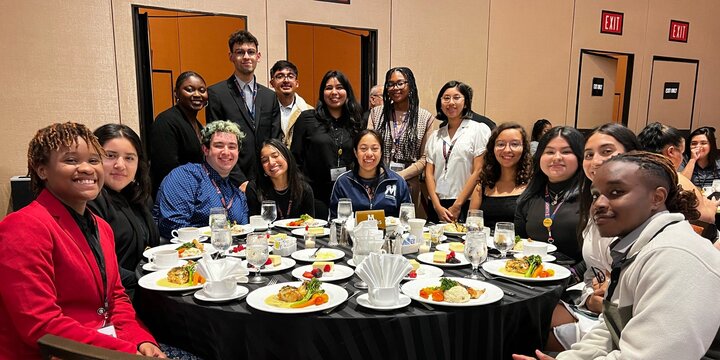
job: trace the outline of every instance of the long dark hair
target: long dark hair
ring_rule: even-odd
[[[324,99],[324,90],[327,83],[331,78],[335,78],[343,87],[346,92],[347,98],[342,110],[342,115],[341,120],[347,118],[349,122],[349,128],[353,137],[361,130],[362,124],[362,119],[361,108],[356,99],[351,83],[344,73],[338,70],[329,70],[323,77],[320,83],[318,99],[316,110],[316,118],[329,130],[331,125],[332,117],[330,114]]]
[[[522,140],[523,150],[519,160],[516,166],[516,170],[515,185],[520,185],[527,184],[530,178],[532,167],[532,156],[530,153],[530,147],[526,132],[522,126],[513,122],[508,122],[501,124],[492,131],[487,144],[487,148],[484,154],[484,163],[482,171],[480,175],[479,182],[482,187],[494,188],[496,183],[500,178],[502,169],[495,155],[494,150],[496,140],[501,133],[506,130],[516,130],[520,132]]]
[[[657,122],[652,122],[644,127],[637,137],[642,146],[642,150],[651,152],[661,154],[666,146],[671,145],[677,147],[679,147],[684,140],[683,135],[676,128]]]
[[[544,152],[549,142],[555,138],[560,137],[567,141],[577,159],[578,164],[578,168],[575,173],[571,178],[571,183],[564,197],[565,201],[572,201],[576,199],[579,193],[580,185],[583,175],[582,166],[582,155],[584,143],[583,135],[573,127],[563,126],[559,126],[551,129],[539,140],[537,150],[533,158],[533,174],[527,188],[523,193],[518,200],[518,208],[521,208],[529,200],[533,197],[545,193],[545,189],[549,182],[548,176],[540,169],[540,159]]]
[[[126,125],[122,124],[107,124],[97,128],[94,133],[102,147],[107,142],[111,140],[120,138],[128,140],[133,146],[138,156],[138,167],[135,176],[134,181],[127,185],[123,192],[128,192],[130,196],[130,202],[134,204],[145,205],[151,194],[151,184],[149,174],[149,169],[146,157],[144,153],[141,141],[136,132]]]
[[[700,135],[705,135],[708,141],[709,145],[708,161],[710,169],[716,170],[716,161],[720,155],[719,156],[715,134],[715,128],[711,127],[702,127],[693,131],[690,135],[689,140],[686,145],[685,154],[688,159],[690,158],[690,144],[693,137]]]
[[[382,138],[378,132],[372,129],[362,129],[353,139],[353,150],[357,152],[360,141],[366,135],[371,135],[379,142],[380,146],[380,160],[376,170],[376,176],[380,174],[380,169],[384,167],[383,158],[382,154],[384,153],[384,144]],[[360,167],[359,160],[356,155],[353,158],[353,165],[354,165],[352,170],[356,176],[358,176]]]
[[[607,123],[594,128],[586,137],[586,141],[596,134],[604,134],[612,137],[622,145],[624,149],[623,152],[628,152],[642,149],[641,145],[634,133],[629,129],[621,125],[613,123]],[[582,182],[580,192],[580,219],[576,231],[578,241],[581,246],[584,240],[583,236],[583,232],[588,223],[590,216],[590,208],[592,204],[592,200],[591,189],[592,181],[585,175]]]
[[[408,67],[394,67],[387,71],[385,77],[385,83],[383,87],[383,113],[377,128],[381,138],[385,138],[386,131],[391,131],[392,125],[390,119],[394,119],[394,106],[389,94],[388,84],[393,73],[398,72],[404,76],[407,82],[406,86],[409,88],[408,98],[409,106],[407,116],[407,124],[405,136],[407,140],[406,147],[412,150],[407,152],[401,151],[401,153],[414,153],[419,141],[417,134],[419,130],[417,128],[419,108],[419,99],[416,82],[413,72]]]
[[[539,141],[540,138],[545,127],[548,125],[552,126],[551,122],[549,120],[545,119],[539,119],[534,123],[531,136],[531,140],[534,141]]]
[[[262,149],[267,146],[274,147],[285,160],[287,164],[287,169],[286,174],[288,182],[288,189],[290,190],[291,198],[299,201],[302,197],[304,193],[304,176],[300,171],[296,161],[287,147],[278,139],[271,138],[263,142],[258,153],[261,153]],[[265,173],[262,164],[262,160],[257,163],[259,167],[258,174],[263,174],[257,179],[260,201],[269,194],[273,193],[274,189],[272,181]]]

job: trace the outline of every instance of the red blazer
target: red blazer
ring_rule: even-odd
[[[92,345],[131,353],[135,353],[139,344],[146,341],[155,343],[153,337],[139,324],[132,306],[121,284],[111,228],[104,220],[95,216],[98,225],[99,237],[106,263],[107,289],[110,312],[110,322],[115,326],[118,339],[96,332],[103,325],[103,317],[97,314],[98,308],[102,306],[102,279],[91,249],[78,225],[63,204],[49,190],[43,190],[36,200],[26,207],[7,216],[0,224],[0,333],[0,359],[21,359],[41,358],[36,341],[45,334],[49,333]]]

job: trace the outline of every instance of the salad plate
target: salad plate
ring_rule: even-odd
[[[291,268],[296,265],[296,261],[290,258],[282,257],[281,264],[277,266],[267,265],[259,270],[263,274],[268,273],[272,273],[282,271]],[[246,267],[252,275],[256,272],[254,267],[249,264],[247,260],[242,260],[242,266]]]
[[[341,280],[354,276],[354,270],[348,266],[340,265],[335,264],[331,273],[324,272],[321,277],[317,279],[324,282]],[[312,271],[312,265],[305,265],[293,269],[292,274],[294,277],[300,280],[310,280],[302,275],[305,274],[303,273]]]

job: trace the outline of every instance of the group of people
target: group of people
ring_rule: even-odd
[[[335,217],[338,200],[351,198],[354,210],[378,209],[396,217],[402,203],[414,202],[417,216],[436,222],[463,221],[468,209],[482,209],[488,228],[502,221],[514,222],[517,235],[552,243],[576,263],[572,268],[586,286],[576,303],[559,303],[554,312],[548,349],[567,351],[557,358],[590,358],[625,355],[640,358],[670,358],[666,354],[704,354],[710,347],[720,323],[719,313],[704,314],[720,284],[720,255],[709,242],[695,234],[687,219],[714,223],[719,202],[706,198],[699,189],[720,178],[720,162],[713,128],[703,127],[692,132],[687,151],[684,137],[674,128],[657,123],[650,124],[638,135],[618,124],[605,124],[584,136],[575,128],[537,121],[529,138],[523,126],[510,122],[498,124],[472,111],[472,88],[463,82],[449,81],[438,92],[434,114],[420,107],[415,75],[407,66],[388,69],[384,83],[370,94],[375,105],[364,116],[348,78],[340,71],[328,71],[322,79],[316,106],[312,108],[295,92],[299,85],[297,66],[280,60],[270,70],[273,91],[259,84],[254,72],[261,55],[257,39],[246,30],[231,34],[228,45],[234,74],[209,88],[200,74],[184,71],[175,83],[176,105],[158,115],[150,131],[147,157],[139,137],[128,125],[106,124],[92,132],[80,123],[54,124],[38,131],[28,149],[28,170],[38,200],[0,221],[0,249],[8,259],[0,268],[6,280],[0,284],[1,357],[38,358],[36,340],[47,332],[107,348],[153,356],[165,356],[153,338],[136,319],[129,298],[137,284],[135,272],[144,248],[168,241],[174,228],[206,225],[212,207],[225,207],[229,220],[246,225],[249,215],[258,214],[263,200],[276,201],[278,220],[308,214],[317,218]],[[603,313],[599,320],[586,320],[578,312]],[[671,306],[674,291],[684,295],[681,305]],[[207,108],[207,126],[196,119],[201,109]],[[27,251],[26,239],[33,239],[33,251]],[[600,272],[608,281],[597,281]],[[666,332],[656,337],[655,328]]]

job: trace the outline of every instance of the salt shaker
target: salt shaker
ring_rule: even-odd
[[[330,238],[328,244],[330,246],[337,246],[338,244],[338,230],[341,225],[341,223],[338,219],[334,219],[331,224],[330,233]]]

